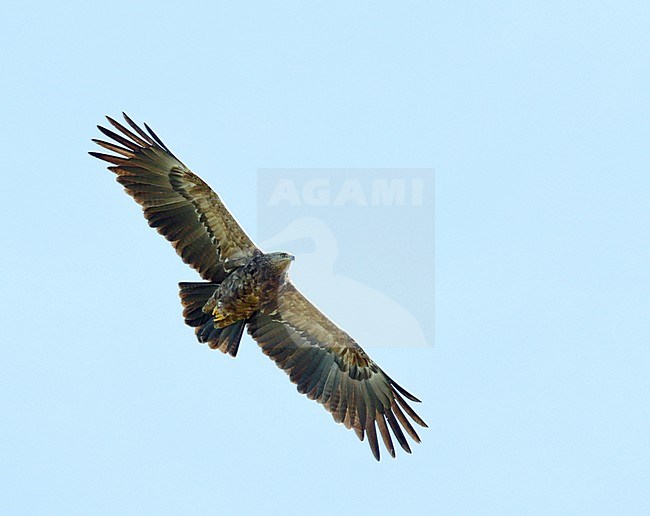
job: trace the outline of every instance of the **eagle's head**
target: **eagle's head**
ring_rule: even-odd
[[[269,260],[269,264],[278,272],[287,272],[291,264],[295,259],[295,257],[289,253],[283,252],[275,252],[273,253],[269,253],[266,255]]]

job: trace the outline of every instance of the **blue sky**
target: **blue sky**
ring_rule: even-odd
[[[2,330],[0,506],[14,514],[251,514],[267,511],[290,514],[428,513],[438,514],[647,514],[649,507],[650,280],[649,9],[645,3],[628,1],[518,2],[138,2],[3,3],[0,11],[3,185],[0,321]],[[408,268],[410,252],[435,256],[435,337],[432,347],[373,347],[372,358],[423,401],[418,411],[429,424],[412,455],[375,463],[366,444],[335,423],[323,409],[300,394],[247,336],[236,361],[200,346],[181,319],[176,282],[197,278],[153,230],[104,167],[86,154],[103,115],[124,111],[152,126],[180,158],[216,188],[251,236],[258,233],[257,179],[259,169],[435,169],[435,235],[414,235],[414,246],[396,251],[395,265]],[[385,325],[388,318],[369,309],[362,315]],[[364,346],[363,327],[354,336]]]

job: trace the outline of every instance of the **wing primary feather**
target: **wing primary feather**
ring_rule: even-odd
[[[364,439],[364,427],[357,421],[355,421],[353,425],[352,423],[351,426],[354,430],[360,440],[363,441]]]
[[[376,460],[379,461],[380,459],[380,452],[377,437],[374,418],[368,410],[367,417],[365,427],[369,445]]]
[[[129,150],[114,144],[97,139],[92,139],[93,142],[106,149],[117,153],[129,158],[134,158],[135,154]]]
[[[344,420],[342,419],[339,411],[340,395],[340,385],[336,382],[335,382],[331,391],[329,399],[323,403],[327,410],[331,413],[333,418],[335,422],[344,424]]]
[[[395,458],[395,451],[391,437],[383,414],[377,412],[376,417],[377,424],[385,446],[391,457]]]
[[[341,414],[341,391],[342,385],[340,370],[337,364],[335,369],[334,369],[330,387],[331,391],[328,399],[325,401],[327,409],[332,413],[335,420],[339,423],[343,423],[345,414]]]
[[[373,382],[373,379],[370,380],[370,384],[372,387],[373,392],[379,403],[383,408],[387,408],[391,406],[393,397],[392,392],[390,385],[386,384],[385,382],[381,381],[381,377],[376,377],[377,381]]]
[[[360,382],[355,381],[354,389],[355,403],[357,416],[358,416],[355,426],[359,426],[363,432],[364,428],[364,424],[366,420],[366,405],[363,394],[362,395]]]
[[[346,404],[345,418],[344,421],[347,427],[351,428],[355,426],[357,416],[355,386],[349,379],[343,376],[342,383],[342,393],[341,402]],[[345,396],[343,396],[343,391],[345,388]]]
[[[386,417],[391,428],[400,445],[406,452],[410,454],[411,450],[409,445],[392,411],[390,409],[386,411]]]
[[[368,409],[372,413],[376,412],[375,411],[383,413],[383,404],[379,400],[371,384],[368,380],[364,380],[366,381],[361,382],[362,388],[364,392],[364,397],[366,400]]]
[[[137,164],[127,165],[119,165],[117,172],[119,173],[120,171],[124,173],[135,174],[144,174],[153,176],[156,174],[152,174],[144,168],[136,163]]]
[[[410,423],[404,415],[397,404],[394,404],[392,407],[396,417],[407,432],[417,443],[421,443],[419,436],[415,431]]]
[[[137,151],[143,149],[141,147],[131,141],[116,133],[104,127],[97,124],[97,128],[106,136],[112,139],[134,151]]]
[[[390,384],[402,394],[411,401],[419,403],[421,403],[421,400],[420,400],[416,397],[407,391],[393,380],[387,374],[386,376]]]
[[[128,125],[140,135],[145,141],[151,145],[154,145],[154,141],[150,137],[124,112],[121,112],[124,118]]]
[[[347,428],[351,428],[352,424],[350,420],[354,418],[355,411],[354,408],[354,396],[350,382],[342,373],[339,381],[340,389],[339,395],[338,410],[339,420],[343,422]]]
[[[150,136],[154,139],[157,144],[161,146],[164,150],[173,156],[171,152],[168,148],[157,135],[146,123],[144,123],[145,129],[149,132]]]
[[[397,392],[394,393],[396,399],[407,414],[417,423],[421,426],[428,428],[428,426],[415,412]]]
[[[121,157],[102,153],[93,151],[90,151],[89,154],[94,157],[99,159],[119,166],[126,165],[129,163],[129,160]]]
[[[126,136],[136,143],[142,147],[147,147],[151,144],[145,140],[143,140],[135,134],[118,122],[111,117],[107,115],[106,117],[110,124],[121,132]]]

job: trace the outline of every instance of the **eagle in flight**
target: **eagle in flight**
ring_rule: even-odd
[[[385,373],[350,336],[330,320],[291,283],[287,274],[294,256],[284,252],[264,253],[251,240],[212,189],[177,158],[145,123],[146,132],[123,113],[128,128],[110,117],[106,118],[115,131],[99,126],[99,130],[112,141],[92,140],[114,154],[89,152],[93,156],[112,164],[107,168],[116,174],[117,180],[142,208],[149,225],[169,240],[184,262],[196,270],[205,281],[179,283],[185,323],[194,328],[198,341],[235,357],[245,328],[266,355],[287,373],[299,392],[322,404],[337,422],[354,429],[360,440],[367,438],[374,457],[379,460],[378,432],[392,458],[396,455],[391,432],[405,452],[412,453],[404,431],[417,443],[420,439],[406,415],[423,427],[427,426],[404,399],[420,402]]]

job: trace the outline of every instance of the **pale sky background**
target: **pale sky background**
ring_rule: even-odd
[[[1,256],[0,507],[8,514],[640,514],[650,511],[650,197],[649,8],[646,1],[426,2],[3,2],[0,63],[3,251]],[[176,282],[197,277],[148,224],[102,164],[86,155],[103,115],[123,111],[153,126],[177,155],[217,189],[246,229],[256,235],[256,170],[263,168],[432,168],[436,169],[435,344],[425,349],[375,348],[372,358],[423,401],[417,410],[430,425],[412,454],[376,463],[367,447],[315,403],[299,395],[283,373],[246,337],[236,361],[199,345],[181,319]]]

